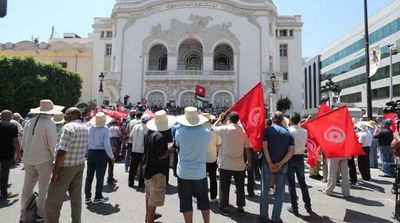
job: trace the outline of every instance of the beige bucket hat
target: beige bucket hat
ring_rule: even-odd
[[[61,111],[60,113],[57,113],[53,115],[52,120],[53,120],[55,124],[63,124],[65,122],[64,115]]]
[[[186,107],[184,111],[184,115],[178,116],[177,119],[178,123],[179,123],[185,126],[196,126],[201,125],[207,122],[208,122],[208,118],[204,117],[203,115],[199,115],[197,111],[197,108],[193,107]]]
[[[156,112],[154,118],[147,122],[146,127],[147,125],[147,128],[153,131],[163,131],[167,130],[171,128],[175,125],[176,121],[176,117],[168,115],[167,114],[165,110],[161,110]]]
[[[98,112],[90,121],[90,124],[94,126],[95,127],[102,127],[106,125],[107,124],[112,121],[112,119],[111,117],[106,115],[102,112]]]
[[[47,99],[44,99],[40,101],[40,107],[31,109],[30,112],[34,114],[54,114],[62,112],[62,111],[64,108],[64,106],[54,105],[54,104],[51,100]]]
[[[362,131],[367,131],[367,127],[366,122],[358,122],[355,124],[355,128],[356,127]]]

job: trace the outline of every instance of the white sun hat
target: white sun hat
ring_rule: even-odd
[[[90,121],[90,124],[95,127],[102,127],[106,125],[107,124],[112,121],[112,119],[111,117],[106,115],[102,112],[98,112]]]
[[[61,124],[65,122],[64,116],[65,115],[61,112],[54,114],[52,118],[52,120],[53,120],[55,124]]]
[[[40,101],[40,107],[31,109],[30,112],[34,114],[54,114],[62,112],[62,111],[64,108],[64,106],[54,105],[52,101],[48,99],[45,99]]]
[[[204,117],[203,115],[199,115],[197,111],[197,108],[193,107],[186,107],[185,110],[185,114],[177,117],[177,122],[185,126],[196,126],[201,125],[207,122],[208,122],[208,118]]]
[[[176,121],[176,117],[168,115],[167,115],[165,110],[161,110],[156,112],[154,118],[152,119],[146,124],[147,128],[153,131],[163,131],[167,130],[171,128],[175,125]]]

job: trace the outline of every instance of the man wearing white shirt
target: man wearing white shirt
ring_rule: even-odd
[[[57,135],[55,123],[51,119],[51,114],[61,111],[64,107],[60,106],[55,107],[50,100],[41,100],[41,108],[32,109],[31,112],[38,115],[27,123],[25,129],[25,133],[22,138],[22,146],[24,149],[24,156],[23,160],[25,173],[25,176],[21,200],[21,215],[26,207],[29,198],[32,196],[34,187],[38,182],[39,193],[37,202],[38,206],[36,222],[42,222],[44,219],[44,212],[45,200],[51,175],[53,166],[54,152],[57,140]],[[52,109],[48,110],[45,108],[45,104],[49,104]]]
[[[292,157],[289,161],[288,168],[288,184],[291,201],[291,207],[288,208],[289,211],[298,216],[298,207],[296,190],[295,179],[295,175],[297,175],[298,182],[301,189],[305,206],[306,211],[311,214],[312,212],[311,205],[311,201],[307,185],[306,186],[304,171],[305,166],[304,163],[304,152],[306,149],[305,147],[308,135],[307,131],[299,126],[298,124],[300,121],[300,113],[293,113],[290,119],[290,127],[288,128],[294,139],[295,147],[294,155]]]
[[[138,175],[139,179],[138,188],[144,188],[144,179],[142,171],[142,167],[141,163],[143,155],[144,149],[144,137],[148,129],[146,126],[146,124],[149,119],[150,118],[146,115],[142,115],[144,116],[141,116],[141,123],[134,126],[129,136],[129,140],[132,144],[131,162],[130,164],[128,182],[128,186],[133,188],[134,184],[134,179],[137,173],[137,170],[139,166],[139,171],[140,173]]]
[[[356,126],[359,130],[361,130],[356,133],[360,144],[366,154],[367,155],[359,155],[358,158],[358,165],[361,175],[363,179],[368,181],[371,179],[370,168],[369,155],[371,144],[372,146],[373,135],[369,132],[367,128],[366,123],[360,122],[356,124]]]

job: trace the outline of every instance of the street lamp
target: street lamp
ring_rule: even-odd
[[[328,80],[325,84],[325,85],[320,87],[321,95],[322,93],[323,97],[329,97],[329,106],[333,107],[333,99],[334,97],[338,97],[340,93],[341,89],[340,88],[336,83],[332,81],[332,78],[328,78]]]
[[[274,73],[272,73],[270,77],[270,79],[272,86],[272,93],[275,94],[276,92],[275,91],[275,87],[276,77]]]
[[[390,72],[389,70],[390,76],[390,85],[389,87],[390,101],[393,101],[393,69],[392,56],[397,54],[398,52],[398,47],[394,46],[394,44],[389,44],[388,46],[390,54]]]
[[[105,77],[104,73],[102,71],[99,76],[100,83],[99,90],[97,98],[97,106],[102,106],[103,104],[104,98],[103,85],[103,81]]]
[[[102,71],[101,74],[99,76],[100,83],[99,92],[103,92],[103,81],[105,76],[104,75]]]

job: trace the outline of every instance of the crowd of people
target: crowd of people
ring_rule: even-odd
[[[302,119],[299,113],[293,113],[287,120],[282,112],[275,112],[267,122],[264,133],[262,148],[253,148],[236,112],[224,113],[222,109],[186,107],[186,108],[171,107],[151,113],[145,112],[142,106],[130,110],[127,118],[118,126],[119,121],[100,111],[86,122],[82,121],[81,111],[74,107],[68,108],[63,114],[64,107],[56,105],[50,100],[41,100],[38,108],[31,109],[29,117],[25,120],[17,113],[6,110],[1,111],[0,132],[0,156],[1,170],[0,181],[1,191],[0,200],[18,196],[7,188],[10,169],[14,162],[22,161],[25,174],[24,184],[21,195],[21,221],[24,222],[29,198],[32,196],[34,188],[38,184],[37,212],[34,221],[54,223],[58,222],[65,195],[67,191],[71,202],[71,214],[72,222],[77,223],[81,222],[82,201],[95,204],[106,202],[110,199],[102,195],[106,171],[108,166],[107,184],[114,184],[118,182],[113,173],[115,162],[124,160],[125,170],[128,174],[128,186],[144,193],[146,212],[145,222],[151,223],[162,215],[156,212],[157,207],[164,206],[166,190],[169,184],[169,172],[171,164],[178,183],[179,208],[186,223],[193,223],[193,199],[196,199],[197,206],[205,223],[210,222],[210,202],[218,202],[219,213],[228,217],[231,213],[229,195],[232,177],[236,188],[236,212],[240,215],[245,214],[245,181],[247,177],[247,196],[254,196],[255,179],[260,179],[261,185],[259,221],[276,223],[283,222],[281,216],[284,193],[287,183],[290,196],[291,205],[287,210],[295,215],[299,215],[295,179],[296,175],[300,187],[305,209],[309,214],[313,213],[311,199],[306,182],[304,160],[308,135],[307,131],[301,127]],[[354,125],[359,142],[366,154],[357,157],[359,171],[363,180],[367,181],[371,180],[370,168],[378,168],[377,156],[379,155],[383,177],[394,177],[393,154],[391,146],[394,137],[400,137],[391,131],[391,120],[384,120],[379,127],[375,122],[359,122]],[[310,169],[310,178],[327,182],[324,194],[331,195],[339,180],[344,198],[350,197],[350,183],[357,184],[357,174],[353,157],[323,158],[323,176],[319,175],[321,163]],[[272,194],[274,198],[273,211],[269,213],[269,198]],[[94,197],[92,193],[92,184],[95,176],[96,182]],[[81,199],[83,182],[85,199]],[[86,165],[86,179],[83,181],[83,173]],[[216,178],[219,170],[219,184]]]

